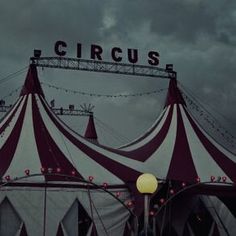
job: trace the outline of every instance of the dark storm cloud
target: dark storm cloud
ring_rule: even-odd
[[[1,53],[6,56],[9,55],[17,57],[27,56],[32,52],[32,48],[36,47],[40,47],[49,51],[49,53],[53,53],[52,46],[55,41],[59,39],[76,44],[77,41],[86,41],[89,39],[96,42],[101,40],[100,36],[100,32],[102,25],[103,13],[103,9],[99,1],[74,1],[70,0],[66,1],[44,1],[46,0],[36,1],[23,0],[21,1],[11,1],[8,3],[1,3],[0,7],[1,36],[0,40],[1,46]],[[72,46],[68,48],[72,51]]]
[[[227,43],[232,41],[231,37],[235,37],[235,27],[236,22],[235,15],[236,2],[232,0],[217,0],[213,1],[195,0],[170,0],[172,1],[161,0],[157,1],[153,0],[148,1],[136,0],[127,1],[121,0],[123,1],[112,1],[110,10],[114,17],[117,24],[113,26],[113,30],[118,34],[122,32],[124,35],[135,30],[139,30],[141,25],[147,22],[150,24],[150,32],[160,36],[169,36],[183,44],[188,43],[195,43],[201,36],[211,37],[217,40],[223,41]]]
[[[38,1],[23,0],[19,1],[0,2],[0,29],[1,33],[0,42],[0,75],[14,72],[27,64],[34,48],[41,48],[44,56],[54,56],[53,45],[55,41],[60,39],[68,42],[68,55],[74,57],[76,43],[80,41],[83,45],[83,57],[88,58],[89,44],[94,43],[100,44],[104,49],[104,60],[111,60],[109,49],[113,46],[118,46],[124,49],[124,60],[126,60],[125,49],[130,48],[138,48],[140,53],[140,63],[147,64],[145,53],[149,50],[156,50],[160,52],[161,67],[164,67],[166,63],[173,63],[178,75],[178,80],[200,98],[230,119],[231,123],[228,127],[236,134],[235,122],[236,112],[233,108],[236,103],[236,84],[235,79],[236,69],[235,65],[236,57],[235,45],[236,39],[236,2],[232,0],[152,0],[145,1],[141,0],[79,0],[50,1],[42,0]],[[89,102],[95,103],[97,115],[112,126],[125,133],[129,129],[131,138],[140,133],[134,123],[140,128],[140,121],[144,119],[145,126],[142,131],[154,120],[164,99],[152,96],[135,99],[105,101],[100,99],[90,98]],[[47,70],[49,76],[44,78],[44,73],[41,74],[42,79],[51,81],[65,87],[100,93],[109,93],[149,91],[166,87],[168,83],[146,78],[139,80],[124,76],[124,79],[110,79],[118,76],[108,75],[102,75],[80,74],[80,79],[75,76]],[[5,93],[5,87],[0,84],[0,92]],[[87,98],[79,97],[79,101],[84,102]],[[8,88],[13,87],[13,82],[7,84]],[[52,98],[54,93],[47,95]],[[63,98],[69,102],[67,97]]]
[[[221,112],[235,119],[236,113],[233,109],[228,109],[224,106],[226,90],[230,94],[235,94],[235,82],[234,75],[236,71],[234,64],[236,57],[235,49],[236,35],[236,2],[232,0],[218,0],[214,1],[192,0],[177,0],[165,1],[167,0],[151,1],[132,0],[130,1],[112,1],[109,10],[110,14],[113,18],[113,25],[107,31],[107,36],[112,35],[113,38],[117,38],[121,41],[130,42],[134,42],[134,46],[142,45],[142,47],[156,47],[160,51],[161,57],[161,62],[167,63],[172,62],[177,70],[179,80],[194,90],[203,99],[214,106],[221,105]],[[230,104],[235,104],[236,100],[236,95],[232,95]],[[210,87],[212,92],[206,92]],[[141,30],[145,27],[145,31]]]

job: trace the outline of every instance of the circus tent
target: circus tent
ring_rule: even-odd
[[[130,235],[128,231],[130,212],[123,206],[130,202],[135,202],[131,207],[138,216],[142,213],[141,197],[137,192],[134,184],[141,173],[153,173],[162,183],[161,188],[153,199],[154,204],[165,190],[165,183],[173,182],[178,186],[183,182],[187,185],[203,183],[193,189],[201,202],[207,205],[206,195],[236,195],[234,184],[236,180],[236,156],[218,143],[201,126],[189,111],[175,79],[170,80],[168,92],[164,109],[152,126],[145,134],[132,142],[117,149],[104,146],[98,143],[93,117],[89,117],[88,125],[84,136],[77,133],[68,126],[54,114],[46,100],[38,78],[36,67],[31,63],[19,98],[0,123],[0,172],[2,179],[2,184],[0,196],[0,216],[6,216],[2,223],[7,224],[8,220],[12,218],[12,227],[0,227],[1,232],[5,235],[78,235],[80,215],[88,219],[89,223],[85,230],[87,235]],[[195,235],[190,222],[180,229],[176,225],[175,232],[179,235],[191,231]],[[220,200],[214,200],[214,204],[219,205],[226,211],[227,207]],[[211,223],[211,230],[223,235],[219,229],[214,229],[218,225]],[[229,226],[236,222],[233,216],[228,221]],[[108,193],[110,192],[119,197],[119,202]],[[87,180],[92,186],[88,188]],[[81,181],[78,185],[76,178]],[[230,232],[236,232],[233,228]]]

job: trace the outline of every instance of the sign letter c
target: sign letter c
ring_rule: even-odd
[[[55,44],[54,48],[55,52],[58,56],[65,56],[66,55],[66,51],[62,50],[62,48],[66,48],[67,46],[66,42],[62,41],[57,41]]]

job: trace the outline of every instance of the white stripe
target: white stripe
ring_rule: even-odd
[[[26,98],[25,96],[22,102],[16,112],[14,116],[7,127],[5,129],[0,135],[0,148],[2,148],[5,143],[13,130],[14,127],[19,117],[19,115],[21,111]]]
[[[14,111],[14,110],[20,102],[21,100],[21,98],[19,98],[15,104],[11,109],[8,114],[4,117],[0,124],[0,128],[4,125],[7,120],[12,114]]]
[[[177,120],[176,109],[176,105],[174,105],[173,115],[172,120],[169,131],[160,148],[145,162],[136,161],[136,160],[124,157],[121,155],[112,152],[95,145],[79,137],[77,138],[86,145],[90,147],[100,153],[104,155],[108,158],[140,172],[148,172],[152,173],[158,177],[161,178],[165,178],[168,170],[172,155],[174,147],[176,136]]]
[[[166,178],[172,158],[173,153],[176,140],[177,130],[177,114],[176,103],[174,106],[172,118],[168,133],[167,134],[163,142],[160,146],[147,161],[146,164],[149,172],[154,174],[158,176],[160,178]]]
[[[145,134],[139,137],[131,142],[130,146],[122,148],[122,147],[119,148],[120,150],[129,151],[139,148],[141,146],[145,145],[147,143],[156,136],[156,135],[160,130],[162,128],[163,124],[165,121],[170,109],[170,106],[167,107],[169,108],[165,108],[162,112],[158,118],[154,123],[145,133]],[[151,134],[148,135],[148,136],[141,140],[139,142],[132,145],[132,143],[136,142],[138,140],[147,133],[151,131],[157,124],[159,125],[153,130]],[[163,117],[162,118],[163,113],[165,113]],[[129,145],[129,144],[127,144],[123,146],[125,146]],[[158,122],[159,122],[161,123],[158,124]]]
[[[52,112],[51,112],[52,114],[56,119],[63,127],[69,133],[76,139],[83,143],[85,145],[89,147],[94,150],[110,159],[122,164],[128,167],[136,170],[141,172],[145,172],[146,171],[146,167],[144,166],[143,162],[138,161],[124,157],[121,155],[114,153],[92,143],[86,140],[86,139],[72,131],[64,125],[62,121]],[[57,129],[56,126],[55,129]],[[65,139],[67,139],[66,136]]]
[[[93,160],[79,149],[69,140],[58,129],[48,115],[43,106],[40,100],[37,97],[40,113],[41,115],[44,123],[52,138],[54,140],[58,147],[71,163],[86,180],[89,176],[93,176],[95,180],[99,184],[106,182],[110,184],[123,184],[123,181],[110,172]]]
[[[109,151],[86,140],[86,139],[72,131],[64,125],[62,121],[52,112],[51,113],[56,119],[70,134],[81,142],[85,145],[96,151],[101,154],[114,161],[133,169],[143,173],[144,172],[148,172],[151,168],[150,166],[140,161],[136,161],[136,160],[124,157],[123,156],[113,152]],[[155,172],[155,174],[160,174],[157,172]],[[167,150],[169,150],[168,147]]]
[[[25,175],[24,170],[29,169],[30,170],[30,174],[40,173],[41,164],[40,161],[39,155],[37,149],[34,132],[33,128],[32,109],[32,96],[30,93],[28,99],[27,104],[26,111],[22,128],[18,144],[12,161],[6,173],[12,177],[20,177]],[[22,180],[25,181],[29,181],[44,180],[44,177],[40,176],[38,177],[31,178],[27,179]]]
[[[200,178],[202,182],[209,181],[211,180],[211,176],[216,176],[214,177],[223,176],[227,176],[223,170],[218,165],[214,160],[213,158],[208,152],[199,139],[197,135],[194,131],[188,119],[182,106],[180,106],[181,111],[188,141],[191,153],[193,160],[197,173]],[[229,176],[228,179],[230,179]]]

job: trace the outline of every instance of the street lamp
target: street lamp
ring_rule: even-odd
[[[144,235],[147,236],[148,234],[149,216],[149,207],[150,195],[154,193],[157,189],[158,185],[158,182],[155,176],[151,174],[147,173],[141,174],[138,178],[136,182],[136,186],[139,192],[144,195]]]

